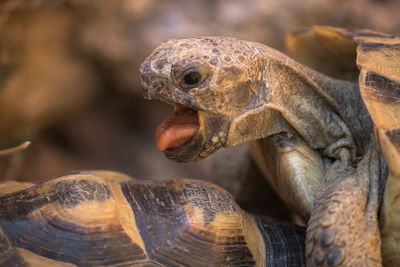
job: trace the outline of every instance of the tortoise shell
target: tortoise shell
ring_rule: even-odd
[[[305,233],[303,228],[284,223],[276,222],[269,218],[253,216],[243,211],[226,191],[208,182],[184,179],[161,182],[142,181],[134,180],[123,174],[104,171],[92,171],[65,176],[37,184],[10,182],[1,184],[0,190],[0,266],[7,266],[188,266],[283,266],[298,266],[304,263],[304,241]]]

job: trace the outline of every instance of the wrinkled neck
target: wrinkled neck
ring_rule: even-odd
[[[358,84],[329,77],[300,64],[279,52],[267,47],[262,47],[265,60],[264,82],[267,95],[265,99],[267,104],[280,110],[285,118],[314,149],[325,149],[326,154],[336,154],[341,146],[348,146],[352,152],[352,159],[355,155],[355,151],[352,147],[357,146],[357,155],[363,155],[366,147],[370,142],[372,130],[372,122],[361,98]],[[330,147],[337,151],[329,151]]]
[[[358,149],[358,155],[363,155],[371,141],[371,134],[373,131],[372,121],[364,103],[361,97],[360,91],[358,83],[341,80],[332,78],[312,70],[308,69],[305,75],[309,75],[327,95],[327,102],[334,107],[335,111],[344,121],[349,128],[351,132]]]

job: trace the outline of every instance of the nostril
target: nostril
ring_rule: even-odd
[[[158,77],[160,78],[154,80],[152,83],[151,87],[155,89],[158,93],[159,92],[167,87],[167,84],[165,80],[161,77]]]

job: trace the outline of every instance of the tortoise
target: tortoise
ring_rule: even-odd
[[[11,181],[0,184],[0,266],[253,266],[300,266],[305,263],[304,249],[305,229],[288,223],[275,221],[268,217],[252,216],[241,209],[224,189],[205,181],[182,179],[158,182],[136,180],[124,174],[108,171],[83,171],[36,184]]]
[[[399,218],[400,168],[400,39],[396,36],[368,30],[353,30],[323,26],[316,26],[290,34],[286,39],[289,52],[304,65],[263,44],[227,37],[216,36],[169,40],[161,44],[141,65],[142,90],[145,98],[159,100],[174,106],[174,115],[165,119],[156,129],[156,145],[170,159],[182,162],[201,160],[221,148],[250,142],[254,159],[268,181],[286,203],[307,222],[306,245],[307,266],[400,266],[400,223]]]

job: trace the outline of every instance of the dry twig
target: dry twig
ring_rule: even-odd
[[[0,152],[0,156],[7,156],[18,152],[21,151],[25,150],[31,143],[30,141],[25,141],[25,142],[15,147],[10,148],[6,149],[1,149]]]

